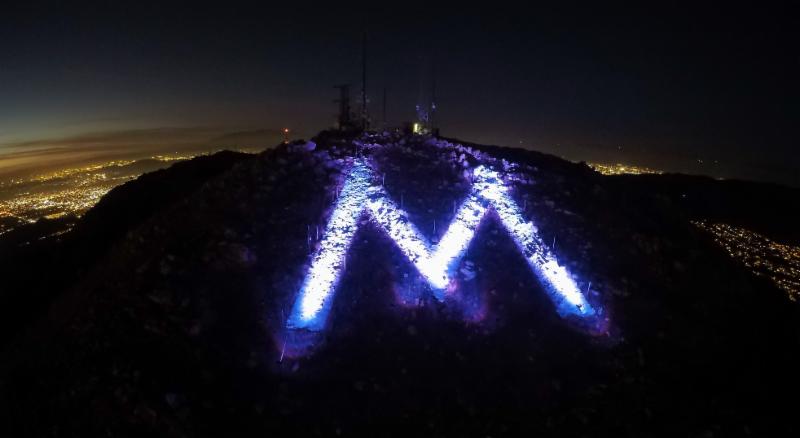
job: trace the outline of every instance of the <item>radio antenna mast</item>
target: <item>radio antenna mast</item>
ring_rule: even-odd
[[[362,35],[362,71],[361,104],[361,115],[362,129],[367,130],[369,126],[368,119],[369,119],[367,109],[367,94],[366,90],[367,84],[367,34],[365,30]]]

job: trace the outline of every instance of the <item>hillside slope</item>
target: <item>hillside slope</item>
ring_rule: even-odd
[[[535,152],[394,135],[348,138],[322,132],[312,143],[284,145],[254,157],[227,155],[208,157],[205,165],[186,163],[183,174],[177,166],[116,189],[59,241],[94,239],[99,243],[75,249],[63,243],[47,249],[59,264],[87,251],[63,291],[54,280],[47,296],[14,321],[14,335],[5,345],[0,376],[0,432],[13,436],[217,436],[249,431],[295,435],[387,435],[505,436],[524,432],[556,436],[616,435],[621,436],[760,436],[794,431],[793,406],[783,401],[798,394],[798,308],[771,284],[739,267],[688,222],[686,210],[667,197],[640,191],[603,177],[586,167]],[[432,300],[414,267],[367,216],[351,247],[324,339],[306,356],[285,355],[285,321],[337,195],[354,157],[364,157],[381,177],[381,183],[429,239],[453,220],[454,204],[464,198],[471,185],[466,171],[482,164],[502,172],[513,189],[513,196],[573,274],[590,282],[609,324],[591,331],[560,318],[513,242],[495,217],[484,221],[461,266],[472,278],[462,293],[472,295],[472,308]],[[414,306],[398,305],[397,294],[411,289],[424,291]],[[130,205],[145,206],[131,219]],[[46,273],[52,261],[44,261],[37,269]]]

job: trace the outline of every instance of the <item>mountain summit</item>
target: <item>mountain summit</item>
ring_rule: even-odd
[[[715,245],[691,220],[722,219],[790,240],[797,238],[791,209],[772,227],[741,206],[767,202],[777,212],[787,203],[759,196],[755,185],[673,175],[606,178],[586,166],[532,151],[471,144],[449,139],[385,133],[350,136],[324,131],[312,140],[284,144],[255,155],[225,152],[176,164],[115,188],[82,218],[70,220],[68,230],[46,221],[0,238],[2,361],[0,368],[0,430],[6,436],[216,436],[261,433],[310,436],[515,436],[523,433],[550,436],[764,436],[795,430],[793,398],[798,394],[798,307],[768,279],[755,276]],[[312,337],[287,325],[297,294],[322,243],[347,179],[356,162],[367,163],[377,184],[427,242],[439,243],[475,184],[475,169],[489,169],[501,178],[525,221],[535,223],[540,247],[554,255],[599,314],[589,323],[561,312],[496,208],[485,215],[452,272],[455,284],[440,296],[374,215],[360,214],[339,270],[328,317]],[[797,190],[784,188],[780,195],[798,200]]]

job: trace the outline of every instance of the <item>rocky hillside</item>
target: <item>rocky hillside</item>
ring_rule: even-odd
[[[524,433],[551,436],[762,436],[794,431],[794,398],[800,389],[798,308],[770,283],[737,265],[686,220],[699,212],[682,204],[674,186],[657,186],[647,180],[603,177],[585,166],[535,152],[389,134],[349,138],[325,131],[312,141],[280,146],[257,155],[224,153],[180,163],[118,187],[63,235],[48,230],[45,237],[0,241],[2,322],[0,377],[0,431],[3,436],[227,436],[248,433],[313,436],[509,436]],[[513,196],[574,275],[591,282],[608,323],[593,331],[560,318],[515,245],[495,217],[484,221],[462,264],[475,279],[469,291],[477,304],[469,309],[432,300],[416,270],[367,215],[350,250],[327,329],[311,355],[285,355],[285,321],[343,181],[354,157],[363,157],[381,176],[382,184],[424,234],[433,240],[453,220],[454,206],[469,192],[468,170],[482,164],[503,173],[513,190]],[[398,305],[396,293],[411,288],[423,290],[423,299],[411,307]]]

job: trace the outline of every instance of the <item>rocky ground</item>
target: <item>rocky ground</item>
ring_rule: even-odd
[[[256,155],[222,153],[174,165],[114,189],[84,217],[67,221],[72,230],[59,235],[48,221],[0,237],[0,314],[2,326],[0,376],[0,432],[5,436],[215,436],[273,432],[278,435],[463,436],[509,436],[524,432],[556,436],[761,436],[791,432],[798,391],[798,308],[768,281],[749,274],[687,221],[701,212],[704,181],[678,188],[659,179],[605,178],[585,166],[535,152],[389,134],[349,138],[325,131],[312,141],[283,145]],[[462,265],[472,278],[472,308],[437,303],[425,294],[417,306],[398,306],[397,291],[427,288],[410,263],[367,217],[352,246],[325,336],[309,356],[283,355],[283,325],[337,193],[353,156],[365,157],[381,175],[384,186],[426,236],[434,238],[433,223],[448,224],[470,185],[464,171],[478,165],[492,166],[511,181],[514,197],[574,274],[591,282],[610,324],[592,332],[559,317],[498,220],[485,220]],[[687,190],[694,203],[685,205]],[[792,231],[780,225],[775,233]]]

